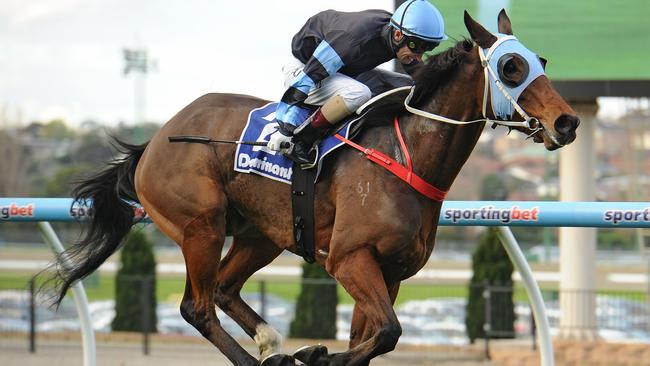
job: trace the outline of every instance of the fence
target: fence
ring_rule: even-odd
[[[404,331],[400,343],[426,344],[450,347],[469,344],[465,324],[467,300],[470,288],[466,286],[439,285],[434,283],[407,282],[402,287],[395,307]],[[37,286],[32,282],[4,281],[0,294],[0,339],[23,343],[32,352],[36,352],[38,335],[76,330],[81,328],[73,305],[66,300],[57,313],[43,305],[44,295],[37,296],[34,290]],[[485,341],[485,356],[489,357],[489,340],[495,338],[512,338],[530,341],[531,347],[535,347],[536,334],[531,309],[522,288],[484,284],[476,288],[485,297],[484,308],[485,320],[482,326],[487,336],[479,339]],[[650,304],[644,292],[611,292],[579,293],[586,299],[595,297],[597,302],[598,333],[604,340],[633,340],[650,342]],[[294,317],[295,305],[301,282],[297,280],[251,280],[244,289],[243,298],[284,336],[288,336],[290,324]],[[156,281],[157,307],[153,310],[157,315],[156,329],[162,334],[173,334],[200,337],[199,333],[181,318],[178,308],[184,284],[184,278],[158,277]],[[115,309],[110,290],[115,284],[112,279],[103,275],[98,279],[93,279],[87,288],[98,294],[96,298],[91,297],[90,314],[94,329],[99,332],[110,332]],[[352,300],[339,288],[339,304],[337,308],[337,338],[347,341],[352,313]],[[132,305],[145,321],[152,310],[145,289],[151,278],[143,277],[130,277],[127,285],[142,289],[142,298]],[[559,327],[559,291],[543,291],[550,329]],[[227,331],[237,338],[248,338],[244,331],[223,313],[219,313],[220,320]],[[149,326],[143,322],[141,328],[143,354],[149,354]],[[332,281],[322,280],[308,280],[311,286],[330,286]],[[514,320],[505,306],[508,298],[514,303]],[[503,326],[509,321],[512,327],[508,329]]]
[[[542,365],[554,365],[550,330],[541,294],[530,269],[508,226],[617,227],[630,227],[645,228],[650,227],[650,208],[647,203],[639,202],[478,202],[449,201],[443,203],[439,225],[499,226],[499,237],[513,263],[515,268],[521,275],[534,315],[538,322],[540,334],[539,340],[541,360]],[[0,203],[1,219],[11,221],[39,221],[39,228],[47,242],[57,251],[62,250],[62,246],[53,230],[47,221],[69,221],[81,219],[93,213],[87,206],[73,205],[70,199],[1,198]],[[94,365],[94,340],[92,329],[88,329],[90,322],[83,287],[80,285],[73,288],[84,327],[84,365]],[[137,216],[145,214],[140,206],[133,206]]]

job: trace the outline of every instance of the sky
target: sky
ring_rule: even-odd
[[[136,119],[134,105],[135,74],[124,75],[123,48],[146,48],[153,66],[146,78],[146,101],[143,113],[147,121],[163,123],[196,98],[210,92],[230,92],[248,94],[271,100],[278,100],[283,93],[281,67],[291,58],[289,41],[310,15],[329,8],[346,11],[380,8],[392,11],[393,0],[284,0],[278,1],[160,0],[0,0],[0,124],[26,124],[34,121],[47,122],[54,119],[61,119],[74,126],[89,119],[109,126],[122,122],[133,124]],[[616,117],[626,112],[626,103],[616,98],[601,98],[599,114]],[[507,0],[481,0],[488,13],[509,5]],[[479,9],[478,18],[494,16]]]
[[[0,114],[5,121],[27,123],[61,118],[73,126],[89,120],[111,125],[121,121],[131,125],[134,120],[134,74],[124,75],[123,48],[144,47],[155,66],[147,75],[145,116],[148,121],[165,122],[191,101],[208,92],[231,92],[249,94],[276,101],[283,93],[281,68],[291,57],[290,40],[310,15],[329,8],[346,11],[380,8],[392,11],[393,0],[265,1],[171,0],[0,0]]]

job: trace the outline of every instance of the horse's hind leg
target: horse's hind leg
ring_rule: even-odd
[[[258,270],[272,262],[283,251],[265,237],[246,237],[236,236],[228,253],[222,260],[218,278],[218,285],[215,300],[217,305],[236,322],[240,325],[249,336],[255,340],[259,347],[261,360],[273,353],[278,352],[281,336],[274,330],[247,304],[241,299],[240,292],[245,282]]]
[[[355,347],[345,352],[328,356],[330,365],[367,365],[370,360],[376,356],[393,350],[401,334],[401,328],[392,306],[391,297],[385,283],[381,269],[370,249],[363,247],[338,259],[338,263],[328,263],[328,268],[332,267],[334,276],[354,299],[357,306],[363,313],[366,319],[364,328],[369,327],[372,332],[367,339],[360,343]]]
[[[245,351],[221,326],[216,314],[214,303],[214,295],[217,285],[217,276],[220,264],[221,251],[225,237],[225,216],[222,210],[212,210],[197,217],[185,226],[181,247],[185,260],[187,272],[187,278],[185,292],[181,305],[181,313],[184,319],[195,327],[205,338],[209,340],[235,365],[259,365],[258,361]]]

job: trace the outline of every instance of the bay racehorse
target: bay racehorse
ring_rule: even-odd
[[[114,253],[134,222],[133,208],[126,200],[139,202],[159,229],[179,245],[186,263],[186,288],[180,307],[181,315],[236,365],[260,365],[260,361],[241,347],[221,326],[215,311],[215,304],[233,319],[260,345],[260,360],[277,351],[279,336],[240,298],[240,290],[248,278],[286,250],[294,252],[290,186],[256,175],[233,171],[235,148],[231,145],[169,144],[168,137],[176,135],[198,135],[237,141],[251,110],[269,103],[255,97],[230,94],[207,94],[195,100],[166,123],[149,142],[139,146],[122,144],[125,156],[94,176],[82,181],[73,192],[77,200],[91,199],[95,212],[83,239],[67,251],[77,265],[58,269],[59,303],[71,284],[89,274]],[[352,148],[342,148],[326,163],[316,188],[316,259],[345,289],[355,301],[348,352],[330,354],[315,346],[301,356],[310,365],[366,365],[376,356],[393,350],[402,331],[393,307],[401,282],[417,273],[424,266],[433,250],[441,201],[429,199]],[[415,174],[441,191],[448,191],[478,140],[487,120],[501,119],[488,98],[502,92],[492,79],[500,79],[501,86],[519,84],[542,61],[513,52],[488,69],[491,48],[512,33],[510,21],[503,10],[498,17],[499,34],[493,35],[465,13],[465,24],[471,37],[432,58],[418,71],[406,111],[403,94],[399,103],[386,103],[367,119],[373,119],[356,138],[356,143],[382,152],[401,162],[407,161],[392,125],[396,116]],[[515,110],[511,119],[525,122],[511,123],[551,151],[574,141],[579,119],[543,73],[530,82],[518,97],[508,101]],[[289,355],[273,355],[263,364],[294,364]],[[222,248],[226,235],[233,235],[233,245],[222,259]]]

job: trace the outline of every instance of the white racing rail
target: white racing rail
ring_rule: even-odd
[[[515,268],[521,275],[539,331],[538,343],[541,355],[541,365],[546,366],[554,365],[554,356],[549,325],[540,289],[534,279],[533,274],[509,226],[572,227],[650,228],[650,203],[640,202],[602,202],[496,201],[492,202],[472,201],[445,201],[440,214],[439,224],[446,226],[458,225],[465,226],[499,226],[499,237],[513,263]],[[89,216],[91,212],[87,206],[73,205],[72,199],[60,198],[0,198],[0,221],[38,222],[38,226],[42,236],[55,253],[62,253],[63,246],[48,221],[70,221],[81,220]],[[82,283],[78,282],[72,289],[80,318],[83,343],[83,357],[85,366],[94,366],[96,361],[96,345],[85,293]],[[140,206],[134,205],[136,216],[144,214]]]

